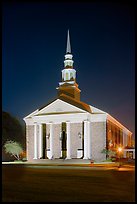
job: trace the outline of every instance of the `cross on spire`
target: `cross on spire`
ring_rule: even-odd
[[[67,53],[71,53],[71,51],[70,40],[69,29],[68,29],[67,42],[66,54]]]

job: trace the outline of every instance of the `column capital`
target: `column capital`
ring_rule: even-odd
[[[88,123],[91,122],[87,119],[82,122]]]
[[[51,120],[50,122],[46,122],[46,124],[53,124],[53,122]]]
[[[61,122],[55,122],[52,124],[57,124],[61,125],[63,123]]]
[[[70,121],[66,121],[66,124],[70,124],[71,122]]]
[[[44,124],[42,123],[37,123],[37,125],[41,126],[42,125]]]

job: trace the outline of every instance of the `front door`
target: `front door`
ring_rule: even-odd
[[[64,130],[62,133],[62,157],[63,159],[66,158],[66,132]]]
[[[61,147],[62,151],[62,158],[65,159],[67,155],[66,141],[66,136],[67,138],[66,131],[66,123],[62,123],[62,149]]]
[[[43,159],[47,159],[47,144],[46,131],[46,124],[43,124]]]

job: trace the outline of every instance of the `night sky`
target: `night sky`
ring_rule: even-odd
[[[79,2],[80,3],[46,2],[23,2],[17,3],[11,1],[11,3],[3,3],[2,10],[3,11],[2,18],[2,109],[21,119],[35,110],[54,99],[57,95],[56,87],[61,80],[61,71],[63,67],[64,56],[66,51],[67,31],[69,28],[71,45],[74,63],[74,67],[77,72],[77,82],[81,91],[81,100],[102,110],[110,114],[131,131],[135,134],[135,58],[134,54],[135,50],[134,46],[135,42],[135,26],[134,28],[135,14],[134,7],[126,3],[97,3],[89,2],[85,3]]]

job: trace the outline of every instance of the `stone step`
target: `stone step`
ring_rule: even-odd
[[[47,163],[54,164],[62,164],[60,163],[65,164],[89,164],[90,162],[90,160],[88,159],[51,159],[53,160],[49,159],[40,159],[36,160],[33,160],[29,162],[36,163],[44,163],[49,164]]]

